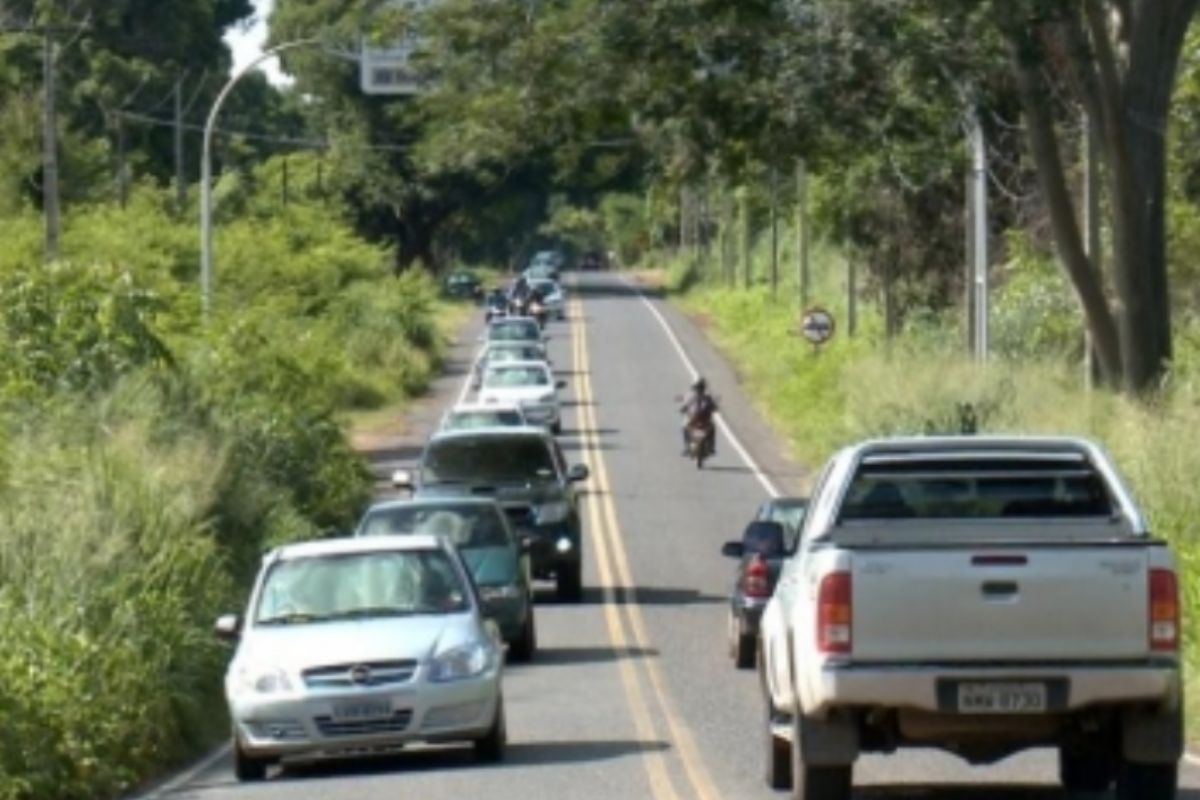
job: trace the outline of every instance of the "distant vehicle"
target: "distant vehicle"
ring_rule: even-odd
[[[534,657],[537,640],[528,552],[504,513],[494,499],[468,498],[439,498],[423,500],[386,501],[370,506],[355,531],[355,536],[402,535],[429,534],[443,536],[456,546],[472,575],[482,600],[485,615],[497,623],[504,639],[509,645],[509,656],[513,661],[526,662]]]
[[[850,798],[854,763],[862,752],[891,752],[902,747],[939,747],[974,763],[991,763],[1033,746],[1057,746],[1060,781],[1071,793],[1107,791],[1114,783],[1118,800],[1168,800],[1176,796],[1178,764],[1184,750],[1180,655],[1181,625],[1176,566],[1166,543],[1151,537],[1144,519],[1108,457],[1089,441],[1063,437],[963,436],[884,440],[863,443],[836,454],[818,479],[796,553],[787,560],[762,619],[762,682],[766,695],[767,782],[801,797]]]
[[[559,599],[575,603],[582,598],[582,527],[576,485],[590,477],[586,465],[568,466],[560,446],[550,433],[540,428],[439,432],[428,441],[415,471],[399,470],[393,475],[393,483],[399,488],[412,490],[416,499],[461,495],[495,497],[521,536],[530,536],[533,577],[540,579],[554,578]]]
[[[545,341],[542,331],[536,320],[526,317],[508,317],[492,321],[488,326],[483,339],[489,345],[496,342],[523,342],[541,344]]]
[[[484,428],[515,427],[524,427],[529,424],[520,406],[516,404],[501,405],[496,404],[465,403],[456,406],[443,416],[440,427],[441,430],[472,430]]]
[[[608,269],[608,259],[607,254],[602,251],[587,251],[580,259],[579,264],[581,269],[587,271],[596,271]]]
[[[763,610],[774,591],[784,560],[792,552],[807,509],[807,499],[795,497],[781,497],[769,500],[760,507],[754,519],[745,529],[740,540],[728,542],[721,548],[724,555],[739,560],[731,597],[728,633],[730,654],[739,670],[755,668],[759,641],[759,625]]]
[[[485,322],[490,323],[495,319],[507,317],[509,308],[509,300],[507,294],[501,289],[495,290],[488,294],[484,302]]]
[[[443,283],[443,293],[448,297],[462,299],[479,299],[483,294],[483,287],[479,278],[470,272],[464,271],[457,271],[447,275]]]
[[[218,636],[238,643],[225,678],[225,692],[232,721],[235,773],[240,781],[262,780],[273,762],[365,753],[422,741],[470,741],[479,759],[492,762],[503,757],[507,737],[501,686],[503,651],[496,624],[485,619],[462,557],[446,540],[431,536],[388,536],[326,540],[286,546],[272,551],[264,559],[244,615],[226,615],[216,622]]]
[[[490,343],[481,350],[473,365],[473,384],[476,389],[482,381],[483,374],[489,365],[519,361],[541,361],[550,364],[544,343],[521,340],[507,341],[501,340]]]
[[[566,312],[565,307],[566,303],[564,294],[558,282],[550,279],[532,279],[530,283],[532,291],[539,296],[548,316],[561,321],[565,319]]]
[[[544,425],[556,434],[562,433],[561,408],[558,390],[565,387],[565,381],[556,381],[549,367],[542,361],[492,363],[484,372],[480,388],[479,402],[484,405],[519,405],[528,421],[535,425]]]

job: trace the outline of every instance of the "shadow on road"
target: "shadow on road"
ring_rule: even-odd
[[[628,647],[617,650],[611,647],[542,647],[537,650],[532,666],[536,668],[544,666],[570,666],[582,664],[613,662],[624,659],[633,659],[659,656],[659,650],[652,648]]]
[[[579,280],[571,290],[574,295],[586,300],[625,299],[638,296],[636,291],[623,283],[612,281],[598,281],[584,277]],[[660,299],[666,295],[661,288],[644,286],[639,286],[641,293],[650,298]]]
[[[728,596],[710,595],[694,589],[665,587],[638,587],[632,590],[617,590],[612,603],[619,605],[690,605],[727,603]],[[602,605],[608,603],[603,589],[599,587],[585,587],[581,604]]]
[[[559,741],[533,742],[509,742],[504,765],[514,767],[595,762],[648,752],[659,752],[668,749],[671,745],[661,741],[606,740],[577,742]]]

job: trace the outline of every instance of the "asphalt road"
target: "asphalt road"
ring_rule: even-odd
[[[541,649],[532,665],[510,667],[504,680],[511,741],[506,761],[498,766],[475,766],[468,750],[416,748],[390,759],[285,771],[260,785],[238,785],[226,753],[148,796],[210,800],[287,797],[295,800],[488,798],[492,800],[615,798],[706,800],[777,797],[761,782],[761,706],[755,673],[735,671],[726,651],[724,629],[732,565],[718,554],[721,543],[735,536],[767,493],[802,491],[806,472],[790,462],[737,385],[736,377],[689,322],[668,305],[643,299],[616,275],[587,275],[578,277],[569,322],[551,325],[551,352],[556,370],[569,384],[563,443],[570,459],[588,463],[593,472],[585,507],[585,600],[577,606],[555,604],[547,590],[537,611]],[[911,752],[896,756],[863,758],[854,774],[860,798],[961,800],[1066,798],[1055,786],[1055,759],[1049,751],[1026,754],[988,768],[973,768],[937,753]],[[675,398],[687,388],[693,368],[704,372],[721,400],[724,423],[718,457],[701,472],[682,457]],[[458,395],[473,337],[469,333],[407,438],[378,448],[374,458],[381,474],[415,456],[422,436],[435,424],[441,407]],[[1200,800],[1200,774],[1191,764],[1185,767],[1183,800]]]

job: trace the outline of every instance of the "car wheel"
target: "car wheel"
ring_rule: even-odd
[[[1111,759],[1099,752],[1072,750],[1064,747],[1059,750],[1059,771],[1061,784],[1069,792],[1098,793],[1107,791],[1114,777]]]
[[[1178,765],[1174,763],[1167,764],[1161,763],[1149,764],[1124,761],[1117,767],[1116,782],[1116,797],[1120,800],[1172,800],[1176,797],[1178,782]]]
[[[793,720],[793,739],[790,744],[792,768],[792,797],[796,800],[851,800],[853,765],[825,766],[808,765],[804,760],[801,744],[801,721],[798,713]]]
[[[757,637],[754,633],[744,633],[739,626],[736,631],[735,654],[735,666],[739,669],[754,669],[756,665]]]
[[[764,753],[765,757],[765,779],[768,787],[775,790],[784,791],[791,789],[793,784],[791,745],[787,739],[776,736],[773,729],[775,711],[769,695],[764,699],[766,708]]]
[[[514,663],[527,663],[532,660],[537,647],[535,618],[531,600],[525,625],[519,638],[513,641],[509,647],[509,656]]]
[[[495,717],[492,726],[485,735],[473,742],[474,753],[477,760],[484,763],[495,763],[502,760],[507,742],[506,720],[503,700],[501,696],[497,702]]]
[[[235,777],[242,782],[256,782],[265,780],[270,760],[252,757],[245,752],[235,737],[233,746],[235,766]]]
[[[581,564],[577,563],[559,568],[556,577],[556,593],[559,600],[565,602],[579,602],[582,598],[582,569]]]

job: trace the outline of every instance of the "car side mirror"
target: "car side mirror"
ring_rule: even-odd
[[[413,476],[410,470],[400,469],[392,472],[391,481],[393,487],[400,489],[413,489]]]
[[[567,388],[567,381],[563,380],[559,380],[555,382],[556,389],[563,389]]]
[[[726,557],[740,559],[744,556],[745,549],[741,541],[729,541],[724,543],[721,549],[722,555]]]
[[[568,481],[573,483],[586,481],[590,476],[590,470],[586,465],[580,464],[576,464],[571,467],[567,474]]]
[[[757,553],[769,558],[785,554],[787,550],[785,531],[783,525],[779,522],[763,520],[757,520],[750,523],[744,531],[741,543],[744,552]]]
[[[227,614],[220,617],[216,622],[214,628],[214,632],[217,638],[226,641],[235,641],[240,637],[241,627],[241,619],[239,615],[235,614]]]
[[[524,554],[530,554],[535,546],[535,538],[531,536],[522,536],[519,541],[519,545],[520,551]]]

